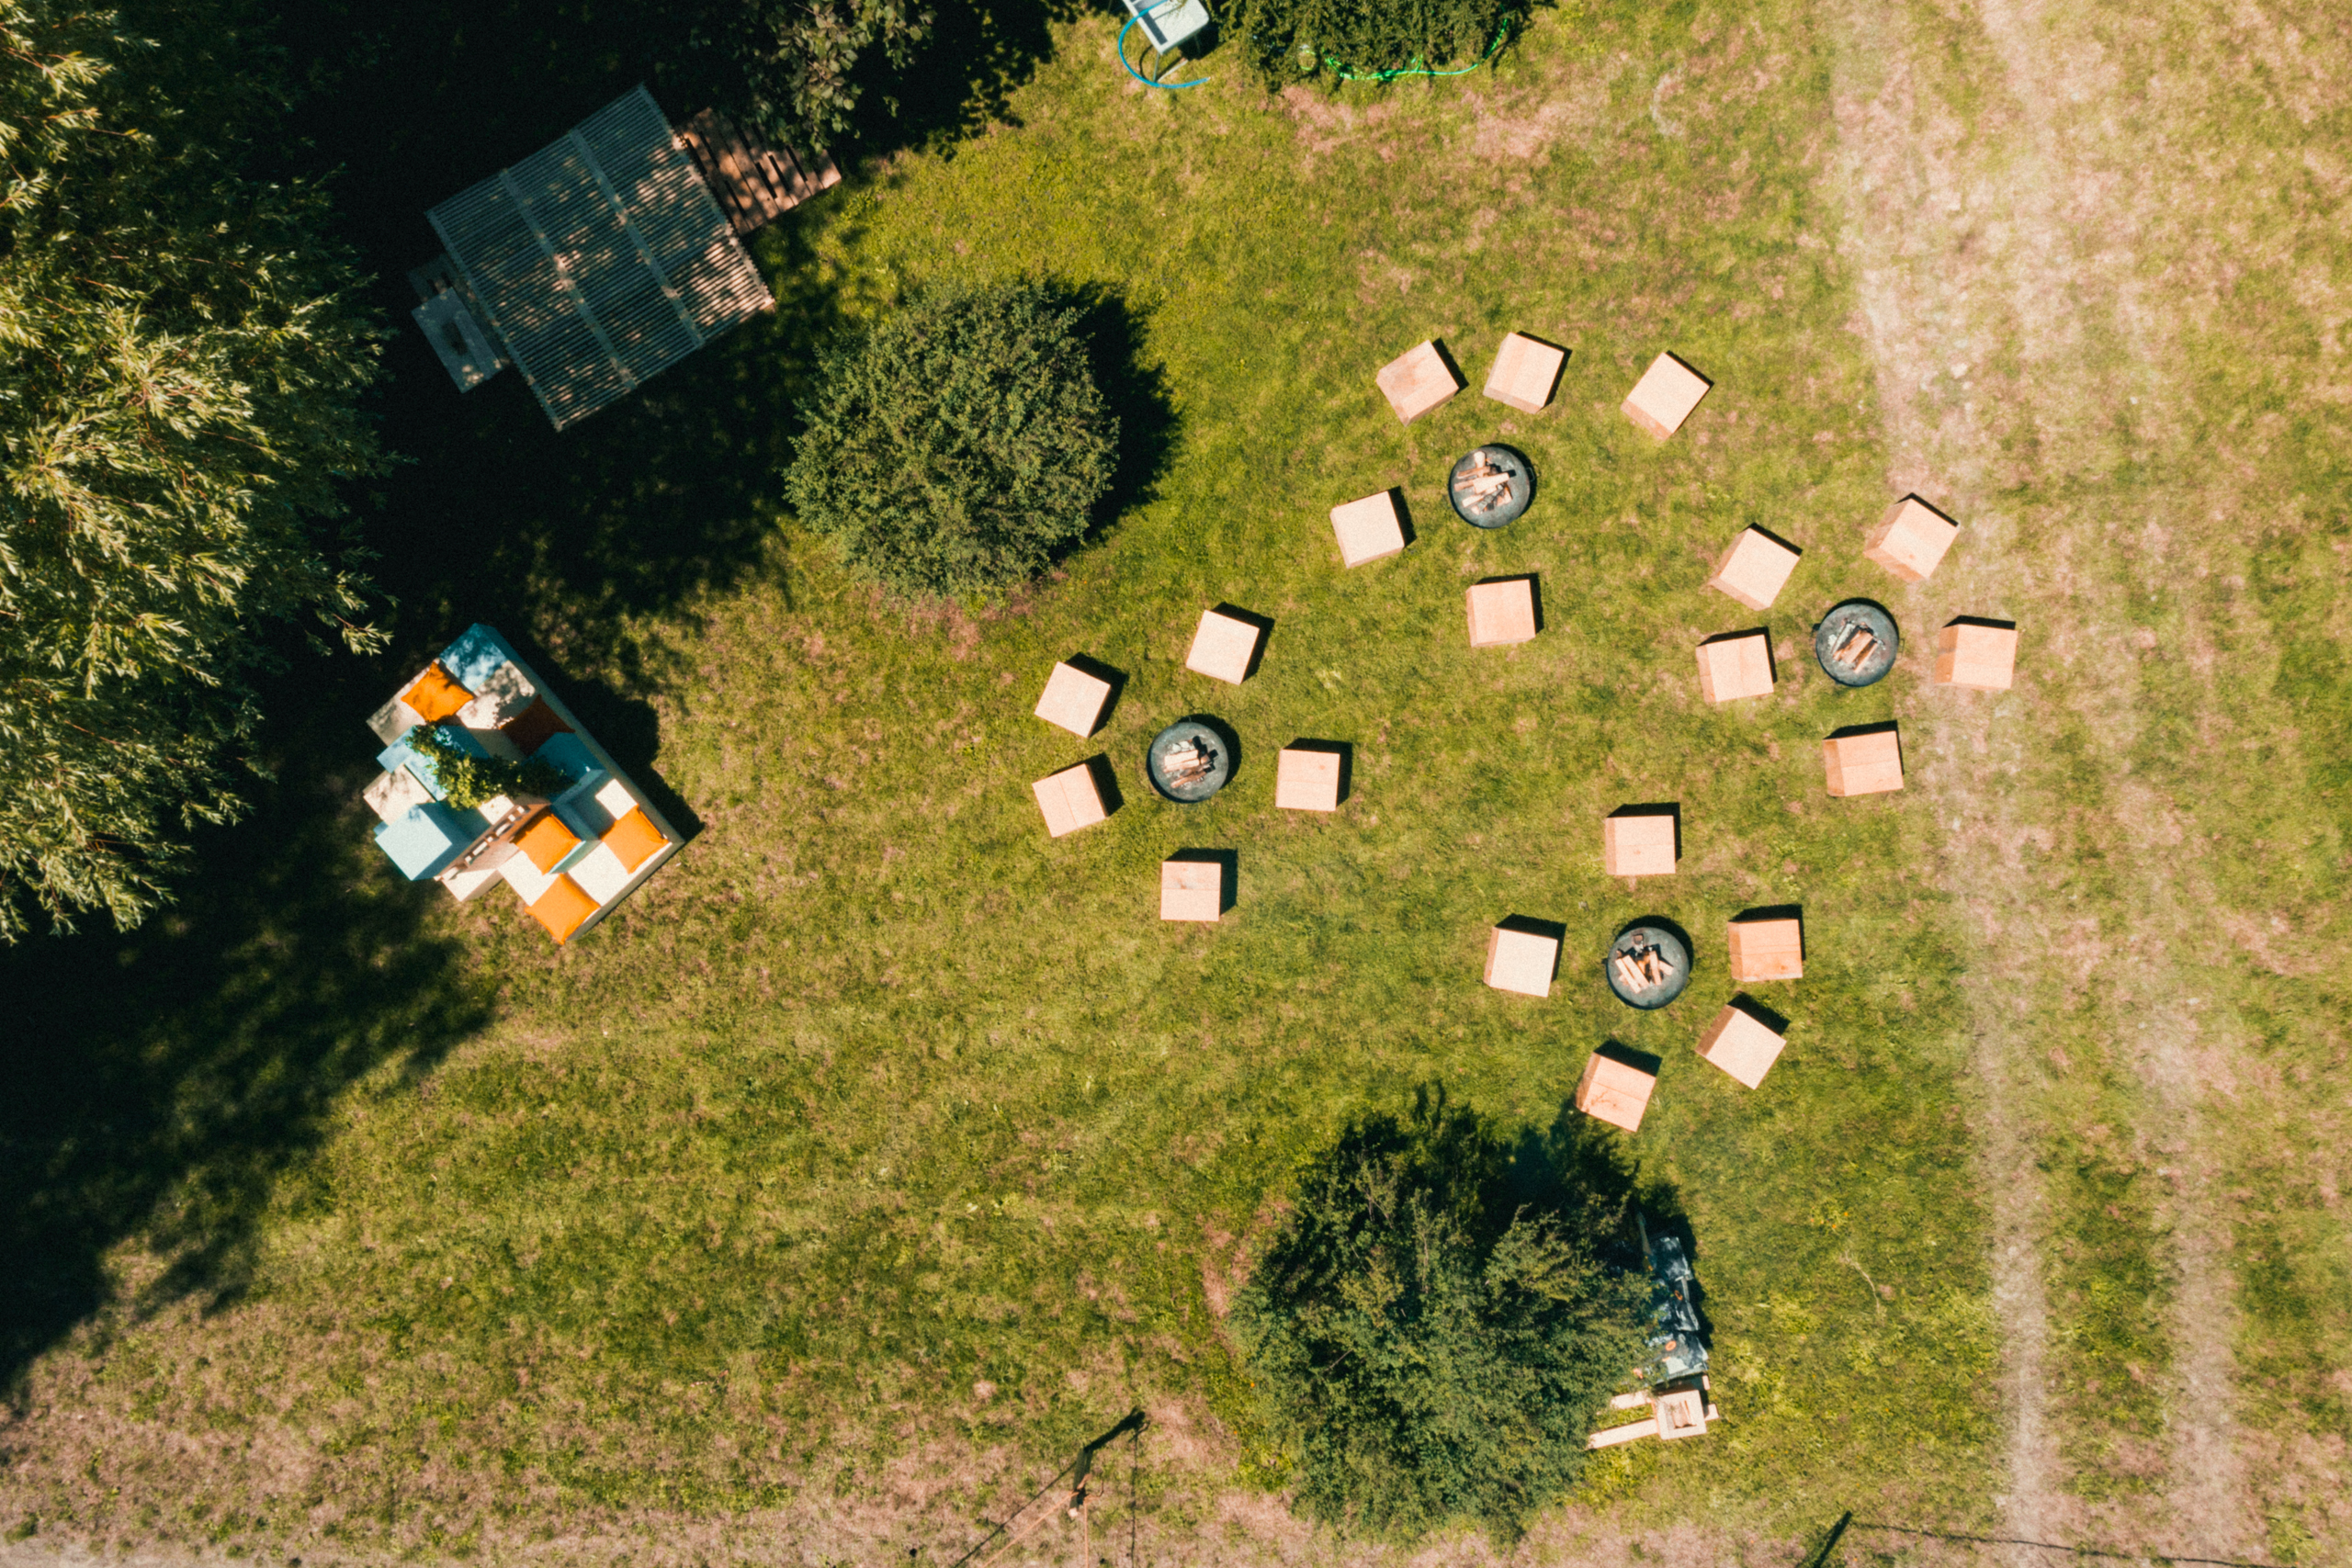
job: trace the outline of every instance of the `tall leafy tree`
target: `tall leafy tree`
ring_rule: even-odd
[[[133,32],[117,14],[47,0],[0,0],[0,940],[93,909],[130,926],[165,900],[193,825],[237,818],[259,716],[252,680],[268,660],[265,623],[300,621],[356,650],[378,646],[342,490],[384,463],[356,400],[374,374],[376,347],[347,255],[323,241],[323,197],[315,188],[249,179],[239,168],[247,145],[284,107],[266,60],[226,57],[228,29],[206,33],[200,6],[158,7],[157,19],[192,36],[168,49]]]
[[[864,82],[883,62],[900,72],[908,68],[933,30],[935,13],[920,0],[725,0],[708,8],[697,36],[728,61],[737,78],[733,96],[747,117],[782,141],[805,151],[826,152],[848,130],[864,91]]]
[[[1300,1169],[1284,1222],[1260,1255],[1233,1315],[1272,1427],[1289,1441],[1302,1510],[1343,1529],[1408,1540],[1453,1520],[1476,1521],[1503,1541],[1516,1539],[1529,1517],[1577,1481],[1596,1418],[1644,1355],[1648,1282],[1607,1254],[1626,1228],[1631,1187],[1604,1152],[1576,1145],[1514,1151],[1485,1119],[1425,1093],[1408,1115],[1366,1114]]]

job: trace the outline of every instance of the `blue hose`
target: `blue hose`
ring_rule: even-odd
[[[1180,91],[1206,85],[1215,78],[1204,78],[1180,84],[1170,85],[1144,76],[1128,61],[1124,48],[1127,33],[1143,19],[1140,14],[1134,17],[1123,27],[1117,41],[1117,51],[1123,66],[1135,80],[1148,87],[1168,91]],[[1157,4],[1146,7],[1147,11],[1167,5],[1171,0],[1157,0]]]

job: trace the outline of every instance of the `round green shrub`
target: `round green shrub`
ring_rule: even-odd
[[[1015,283],[934,288],[865,333],[834,346],[820,366],[820,393],[786,478],[785,493],[804,525],[832,540],[850,571],[915,597],[987,592],[1032,578],[1082,538],[1113,477],[1118,426],[1093,378],[1078,308],[1046,285]]]
[[[1589,1141],[1546,1151],[1532,1138],[1513,1148],[1485,1119],[1425,1096],[1408,1116],[1365,1115],[1302,1168],[1287,1215],[1236,1297],[1233,1319],[1272,1430],[1288,1448],[1302,1511],[1342,1529],[1406,1540],[1454,1520],[1478,1521],[1500,1542],[1517,1539],[1529,1517],[1576,1483],[1587,1458],[1585,1441],[1611,1398],[1645,1356],[1647,1279],[1594,1250],[1625,1233],[1631,1184]]]
[[[1252,73],[1271,87],[1325,75],[1378,76],[1469,65],[1485,58],[1505,35],[1524,28],[1534,0],[1238,0],[1226,17],[1226,35],[1241,40]]]

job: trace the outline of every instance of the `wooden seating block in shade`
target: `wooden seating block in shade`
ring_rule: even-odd
[[[1696,651],[1702,694],[1707,703],[1715,704],[1770,694],[1774,685],[1772,663],[1768,636],[1763,630],[1715,637],[1700,644]]]
[[[1107,814],[1092,768],[1082,763],[1035,783],[1032,786],[1051,837],[1057,838],[1105,819]]]
[[[1033,714],[1036,717],[1081,737],[1091,735],[1112,692],[1111,683],[1065,662],[1056,663]]]
[[[597,903],[567,874],[555,875],[542,893],[526,906],[530,914],[538,920],[559,944],[567,941],[598,908]]]
[[[1407,543],[1394,490],[1389,490],[1331,508],[1329,515],[1344,567],[1351,568],[1401,553]]]
[[[1709,380],[1668,352],[1658,355],[1625,400],[1621,409],[1631,421],[1662,441],[1674,434],[1711,388]]]
[[[1677,818],[1669,813],[1620,814],[1604,818],[1604,870],[1610,875],[1634,876],[1672,874],[1677,869]]]
[[[1224,867],[1216,860],[1172,860],[1162,862],[1160,915],[1161,920],[1215,922],[1221,919]]]
[[[1824,741],[1824,754],[1828,793],[1833,796],[1847,796],[1899,790],[1905,786],[1900,747],[1896,731],[1891,728],[1859,734],[1834,736]]]
[[[1475,584],[1465,593],[1469,644],[1475,648],[1499,646],[1532,640],[1538,633],[1533,581],[1524,577]]]
[[[1896,502],[1865,540],[1864,556],[1904,581],[1917,582],[1931,575],[1956,538],[1960,525],[1914,494]]]
[[[1433,339],[1416,345],[1376,373],[1375,383],[1401,422],[1408,423],[1451,399],[1462,385]]]
[[[1213,608],[1204,613],[1184,662],[1187,670],[1238,685],[1246,679],[1262,633],[1260,626],[1226,615]]]
[[[1339,807],[1342,756],[1339,751],[1306,749],[1285,749],[1278,754],[1275,804],[1278,808],[1322,812],[1335,812]]]
[[[1697,1041],[1697,1054],[1750,1089],[1758,1088],[1785,1045],[1785,1038],[1753,1013],[1734,1002],[1725,1006]]]
[[[1737,919],[1727,923],[1727,939],[1730,976],[1736,983],[1750,983],[1801,979],[1803,973],[1803,927],[1798,918]]]
[[[1484,396],[1527,413],[1538,413],[1548,405],[1566,357],[1566,350],[1513,332],[1504,337],[1484,388]]]
[[[1719,591],[1749,609],[1760,612],[1770,609],[1800,560],[1802,553],[1761,529],[1751,526],[1739,533],[1718,559],[1713,572],[1702,586]]]
[[[1561,945],[1557,938],[1545,933],[1498,925],[1491,929],[1483,978],[1489,987],[1541,998],[1548,998]]]
[[[1578,1111],[1630,1133],[1637,1131],[1657,1082],[1656,1075],[1610,1054],[1596,1052],[1587,1062],[1573,1100]]]
[[[455,680],[437,660],[400,694],[399,700],[428,724],[454,716],[472,701],[473,694]]]
[[[1939,639],[1935,676],[1937,682],[1977,690],[2006,691],[2012,686],[2018,635],[2014,626],[1961,619],[1943,627]]]

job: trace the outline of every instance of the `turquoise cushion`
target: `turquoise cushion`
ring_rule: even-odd
[[[442,872],[490,828],[487,820],[479,810],[456,811],[438,799],[411,807],[402,817],[379,824],[374,832],[379,846],[409,880],[423,880]]]
[[[551,737],[531,754],[533,760],[550,763],[575,781],[579,781],[598,771],[598,766],[577,734],[567,731]]]
[[[609,776],[601,770],[593,768],[586,775],[551,804],[555,815],[584,841],[599,840],[612,825],[612,818],[594,795],[609,782]]]
[[[493,628],[476,623],[443,651],[439,661],[457,682],[471,692],[479,692],[487,678],[504,663],[517,660],[512,649]]]

